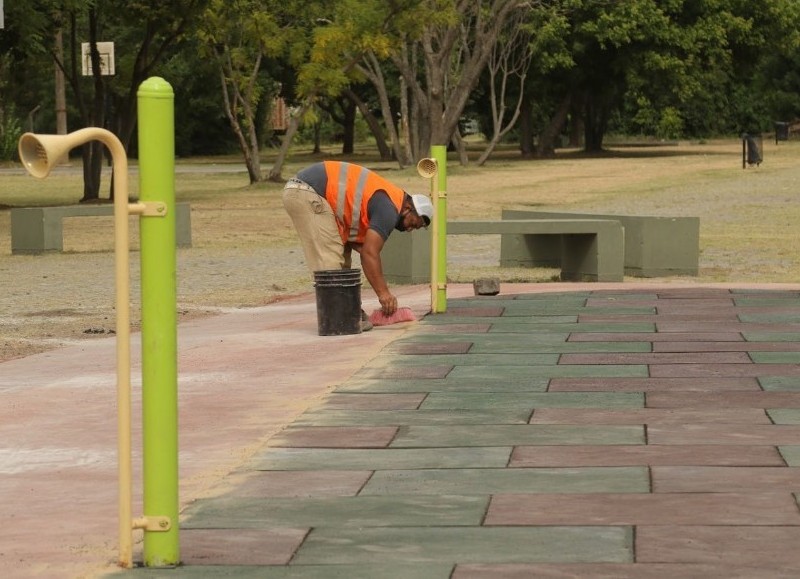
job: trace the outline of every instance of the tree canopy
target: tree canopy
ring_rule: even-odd
[[[135,0],[36,0],[7,4],[4,30],[0,30],[0,151],[10,156],[12,147],[2,145],[24,128],[53,133],[56,107],[52,72],[61,70],[68,86],[66,110],[71,128],[90,125],[109,127],[135,155],[135,98],[137,86],[150,75],[164,76],[176,90],[178,152],[212,151],[234,147],[242,153],[252,181],[281,178],[281,166],[301,125],[327,118],[341,125],[345,151],[351,150],[357,119],[364,120],[382,157],[406,165],[427,154],[431,145],[460,145],[464,118],[480,119],[487,143],[485,162],[500,139],[518,139],[522,155],[550,155],[562,137],[590,151],[602,150],[605,136],[612,132],[667,138],[694,137],[768,130],[774,121],[800,118],[800,4],[794,0],[483,0]],[[117,75],[83,77],[80,68],[80,43],[106,40],[116,41]],[[86,148],[86,198],[96,195],[101,151]],[[289,105],[289,127],[277,134],[268,121],[276,98]],[[512,88],[497,66],[503,53],[507,72],[513,55],[527,65]],[[282,147],[278,160],[266,174],[260,168],[260,152],[270,142]],[[525,30],[525,43],[508,50],[517,30]]]

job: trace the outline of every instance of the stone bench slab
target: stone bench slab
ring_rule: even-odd
[[[63,219],[69,217],[98,216],[113,216],[114,210],[113,204],[101,205],[78,205],[11,208],[11,217],[12,254],[38,254],[55,251],[59,252],[63,251]],[[191,220],[189,203],[177,203],[175,212],[176,224],[176,245],[180,247],[191,247]]]

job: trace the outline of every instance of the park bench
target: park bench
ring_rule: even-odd
[[[92,205],[88,204],[75,205],[15,208],[11,208],[11,236],[12,254],[38,254],[51,251],[63,251],[63,219],[69,217],[96,216],[112,216],[114,211],[113,204]],[[176,203],[176,245],[180,247],[191,247],[191,226],[190,207],[188,203]]]
[[[624,239],[624,229],[618,220],[594,219],[506,219],[490,221],[451,221],[447,223],[447,235],[516,235],[524,239],[529,236],[552,237],[559,248],[558,266],[561,270],[561,279],[567,281],[591,281],[614,282],[623,281]],[[394,235],[389,238],[381,254],[384,275],[390,283],[421,283],[430,280],[430,236],[428,231],[419,230],[403,235]]]
[[[618,221],[625,230],[624,271],[626,275],[636,277],[697,276],[699,265],[699,217],[666,217],[592,214],[507,209],[502,211],[502,220],[537,219],[605,219]],[[501,237],[501,267],[560,267],[561,249],[557,240],[550,236],[505,234]]]

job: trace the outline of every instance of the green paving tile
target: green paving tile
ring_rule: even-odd
[[[580,314],[605,315],[613,315],[617,314],[624,315],[649,315],[656,314],[658,310],[653,306],[627,305],[614,305],[610,302],[608,305],[602,304],[594,304],[585,308]]]
[[[438,325],[467,324],[493,324],[497,323],[508,324],[519,324],[529,328],[534,328],[563,325],[567,326],[571,324],[577,323],[577,313],[574,313],[565,318],[558,314],[538,316],[463,316],[455,314],[450,314],[442,316],[429,316],[424,318],[423,324]]]
[[[530,378],[518,376],[513,378],[497,377],[491,380],[481,379],[449,379],[451,378],[420,380],[377,380],[357,379],[351,380],[337,387],[335,392],[373,392],[377,393],[396,392],[470,391],[481,392],[546,392],[549,382],[549,378]]]
[[[620,300],[656,300],[660,298],[659,293],[655,292],[644,293],[632,292],[628,290],[619,291],[613,290],[592,291],[590,297],[595,301],[602,300],[606,300],[610,302],[614,302]]]
[[[397,365],[408,366],[458,365],[463,366],[496,366],[519,365],[555,365],[558,361],[558,354],[475,354],[470,353],[466,354],[409,355],[396,354],[380,356],[372,359],[364,368],[384,367]]]
[[[498,376],[514,378],[522,377],[537,378],[592,377],[649,377],[647,365],[594,365],[586,364],[580,365],[526,366],[504,366],[500,369],[489,366],[456,366],[448,373],[447,378],[453,380],[465,378],[470,379],[484,379],[489,380]]]
[[[525,317],[530,318],[534,321],[545,321],[549,318],[564,317],[566,322],[570,318],[574,320],[578,314],[584,312],[584,304],[558,303],[520,303],[519,305],[513,304],[504,306],[504,310],[501,317],[505,318],[510,317]],[[467,315],[469,310],[465,309],[462,316],[460,308],[448,308],[446,314],[439,315],[435,314],[429,316],[434,319],[453,317],[476,317]],[[487,319],[491,316],[480,316],[481,319]]]
[[[509,459],[512,448],[492,447],[478,448],[410,449],[330,449],[270,448],[256,455],[247,466],[254,470],[355,470],[449,468],[477,467],[488,468],[505,466]]]
[[[453,563],[405,564],[398,562],[353,565],[330,565],[326,564],[279,566],[182,566],[172,569],[154,569],[138,568],[116,572],[103,576],[115,578],[125,576],[172,579],[224,579],[228,578],[245,579],[418,579],[449,579],[453,571]]]
[[[637,392],[568,392],[534,393],[477,393],[467,392],[457,393],[435,392],[428,395],[420,408],[425,410],[444,409],[463,409],[544,408],[594,408],[603,409],[626,408],[644,408],[644,394]]]
[[[770,418],[775,424],[790,425],[796,425],[800,424],[800,409],[767,409],[766,411]]]
[[[630,322],[622,323],[600,322],[585,322],[573,324],[543,324],[535,325],[516,322],[499,323],[495,320],[489,329],[489,333],[503,332],[508,333],[551,332],[575,332],[628,333],[655,332],[655,324],[648,322]]]
[[[761,342],[800,342],[800,332],[765,332],[761,331],[757,332],[747,331],[741,331],[746,341]]]
[[[522,468],[474,468],[452,469],[389,470],[377,471],[361,491],[361,495],[447,494],[466,495],[479,495],[508,493],[650,493],[650,481],[647,467],[631,467]]]
[[[783,446],[779,446],[778,449],[781,454],[789,467],[800,467],[800,446],[796,445],[787,445]]]
[[[748,297],[734,296],[734,304],[738,307],[800,307],[800,300],[797,296],[775,297]]]
[[[500,296],[488,297],[484,296],[472,298],[461,298],[450,300],[447,302],[448,310],[458,309],[460,307],[475,307],[487,305],[499,305],[505,307],[524,307],[528,304],[543,303],[547,303],[581,305],[585,304],[587,299],[590,295],[589,291],[584,293],[554,294],[521,294],[513,296]]]
[[[349,529],[316,529],[312,531],[293,559],[294,564],[325,563],[350,563],[379,561],[473,563],[574,562],[632,562],[632,529],[628,527],[562,527],[551,526],[547,527],[411,528]]]
[[[800,352],[749,352],[749,356],[755,363],[768,364],[795,364],[800,363]]]
[[[737,316],[742,322],[749,323],[776,323],[783,324],[800,322],[800,311],[787,311],[772,313],[741,313]]]
[[[763,390],[770,391],[788,391],[786,392],[800,391],[800,377],[771,376],[769,377],[760,377],[758,380]]]
[[[455,425],[443,426],[402,426],[390,447],[443,447],[448,446],[463,447],[536,445],[636,445],[645,443],[643,426],[539,425],[485,425],[481,427]]]
[[[585,301],[587,298],[592,296],[594,292],[586,290],[588,291],[571,291],[560,293],[523,293],[514,295],[513,299],[520,302],[529,301],[565,301],[580,300]]]
[[[209,528],[295,528],[333,526],[338,527],[435,526],[457,526],[480,525],[489,503],[489,496],[451,496],[412,495],[408,496],[370,496],[278,499],[221,497],[196,501],[189,506],[184,513],[186,520],[181,526],[188,529]]]
[[[525,424],[530,420],[531,409],[515,408],[497,409],[414,410],[362,411],[321,409],[309,411],[301,415],[293,424],[305,426],[385,426],[408,425],[436,425],[459,424],[471,425],[492,424]]]

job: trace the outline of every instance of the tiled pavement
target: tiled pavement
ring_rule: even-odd
[[[800,519],[796,499],[800,483],[800,286],[725,287],[634,284],[548,284],[504,286],[500,296],[474,298],[471,287],[449,286],[448,312],[411,324],[376,329],[362,336],[317,337],[313,296],[181,324],[179,350],[181,421],[181,568],[114,571],[117,548],[113,338],[103,338],[1,364],[0,377],[0,518],[0,570],[12,579],[140,575],[157,577],[362,578],[775,578],[800,576]],[[398,288],[402,302],[422,313],[430,298],[428,288]],[[134,379],[134,404],[138,408],[138,383]]]
[[[346,578],[350,579],[415,578],[767,578],[800,577],[800,363],[800,291],[739,289],[621,286],[617,289],[450,299],[447,313],[429,317],[407,330],[259,449],[215,491],[186,507],[181,525],[183,567],[169,570],[137,569],[132,575],[171,577]]]

